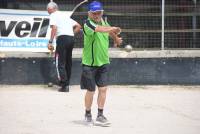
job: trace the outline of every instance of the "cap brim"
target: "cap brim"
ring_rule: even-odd
[[[103,10],[97,10],[93,11],[91,10],[87,12],[94,12],[105,11]]]

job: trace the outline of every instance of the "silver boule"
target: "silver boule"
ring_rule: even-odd
[[[131,52],[133,49],[131,45],[126,45],[124,48],[126,52]]]
[[[48,87],[53,87],[53,83],[51,82],[49,82],[48,85]]]

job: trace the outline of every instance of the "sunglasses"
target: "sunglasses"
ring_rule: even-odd
[[[100,15],[104,12],[102,11],[97,11],[93,12],[89,12],[93,15]]]

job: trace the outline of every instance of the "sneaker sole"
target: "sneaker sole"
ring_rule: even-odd
[[[107,122],[108,123],[104,123],[98,122],[97,121],[93,123],[95,127],[96,126],[106,127],[110,127],[111,123]]]
[[[85,120],[84,119],[85,125],[90,126],[94,125],[94,121],[93,120],[90,122],[89,122]]]

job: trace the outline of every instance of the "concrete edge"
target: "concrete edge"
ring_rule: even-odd
[[[124,49],[116,48],[110,48],[109,50],[110,58],[171,58],[175,57],[179,58],[186,57],[200,57],[200,50],[139,50],[141,51],[135,50],[128,52],[124,51]],[[0,58],[12,58],[10,57],[20,58],[39,57],[52,57],[48,54],[50,53],[42,52],[6,52],[0,51]],[[81,58],[82,56],[82,48],[74,48],[73,51],[73,58]]]

